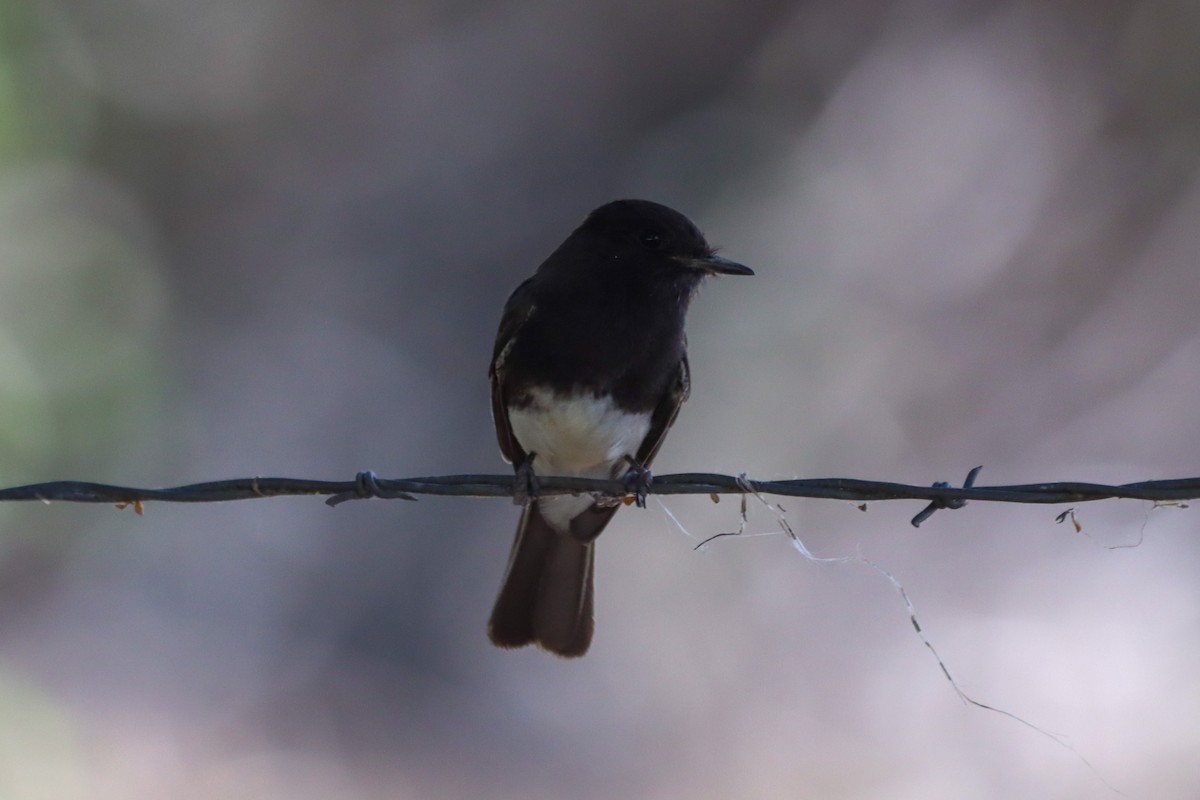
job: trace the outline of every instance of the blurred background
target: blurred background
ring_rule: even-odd
[[[387,477],[504,471],[492,431],[485,374],[503,301],[591,208],[616,197],[647,197],[680,208],[757,278],[710,282],[690,313],[693,393],[655,469],[955,483],[981,463],[980,484],[1061,480],[1123,482],[1199,474],[1200,312],[1200,5],[1188,2],[834,2],[317,2],[313,0],[0,0],[0,485],[72,478],[152,487],[259,474],[346,480],[368,467]],[[518,514],[506,500],[437,499],[324,506],[318,498],[190,506],[148,505],[143,516],[102,506],[12,504],[0,509],[0,798],[67,798],[911,798],[1112,797],[1103,780],[1134,797],[1194,798],[1200,790],[1200,547],[1196,512],[1123,501],[1081,506],[1082,533],[1053,520],[1063,508],[976,503],[910,528],[918,504],[784,500],[788,521],[818,557],[863,554],[898,577],[950,671],[971,696],[1061,735],[1088,762],[1015,720],[962,704],[917,636],[894,587],[863,564],[812,564],[791,547],[770,510],[754,505],[744,537],[692,550],[704,537],[738,528],[737,502],[672,498],[620,513],[599,544],[597,641],[583,661],[492,649],[484,630]]]

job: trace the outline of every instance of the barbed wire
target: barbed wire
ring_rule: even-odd
[[[685,473],[654,476],[648,486],[638,488],[657,495],[688,495],[757,494],[852,501],[862,503],[890,500],[924,500],[929,504],[911,520],[916,527],[937,510],[961,508],[968,500],[1011,503],[1074,504],[1109,499],[1128,499],[1170,504],[1200,498],[1200,477],[1146,481],[1117,485],[1077,482],[1054,482],[1014,485],[974,486],[980,467],[974,468],[959,488],[942,481],[929,486],[845,478],[762,480],[712,473]],[[372,472],[362,472],[352,482],[263,477],[243,478],[152,489],[73,481],[57,481],[0,489],[0,501],[29,501],[115,504],[121,507],[132,506],[140,513],[144,502],[208,503],[285,496],[328,496],[327,504],[333,506],[349,500],[370,498],[415,500],[420,496],[520,497],[526,492],[511,475],[471,474],[382,480]],[[540,476],[527,493],[534,496],[586,493],[631,500],[636,494],[624,481]]]

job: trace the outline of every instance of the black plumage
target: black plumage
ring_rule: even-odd
[[[489,373],[494,420],[501,451],[514,466],[542,474],[620,477],[630,468],[630,459],[643,468],[650,465],[690,389],[684,322],[690,299],[705,277],[712,274],[754,274],[748,268],[717,256],[695,225],[682,214],[650,201],[619,200],[597,208],[513,293],[504,308]],[[561,496],[535,499],[524,508],[502,587],[489,623],[489,638],[500,647],[517,647],[532,643],[563,656],[581,656],[590,645],[593,629],[593,543],[617,509],[616,503]]]

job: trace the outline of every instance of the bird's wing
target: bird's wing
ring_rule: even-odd
[[[641,466],[648,467],[658,451],[668,430],[673,424],[683,403],[688,399],[690,392],[690,371],[686,352],[680,360],[666,391],[652,413],[650,426],[647,434],[638,450],[637,458]]]
[[[532,292],[533,276],[518,286],[505,304],[495,344],[492,362],[489,368],[489,379],[491,390],[493,419],[500,449],[505,460],[518,466],[525,461],[526,455],[513,433],[507,410],[508,405],[505,390],[505,361],[519,331],[534,311]]]

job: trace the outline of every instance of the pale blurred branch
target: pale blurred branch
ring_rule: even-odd
[[[961,489],[941,482],[928,486],[843,478],[768,480],[708,473],[689,473],[654,476],[648,492],[660,495],[705,494],[757,494],[843,500],[861,503],[888,500],[924,500],[931,504],[912,521],[916,526],[938,508],[959,508],[969,500],[1013,503],[1072,504],[1108,499],[1129,499],[1171,504],[1200,497],[1200,478],[1157,480],[1117,485],[1076,482],[1057,482],[998,486],[972,486],[978,468],[974,469]],[[0,501],[34,500],[132,505],[140,511],[142,502],[217,502],[279,496],[328,495],[331,506],[346,500],[372,497],[415,500],[417,495],[513,497],[515,485],[512,475],[458,475],[400,479],[380,479],[365,471],[353,481],[324,481],[284,478],[244,478],[157,489],[145,489],[75,481],[59,481],[0,489]],[[579,478],[539,477],[533,495],[547,495],[586,492],[618,498],[633,498],[629,488],[623,481]]]

